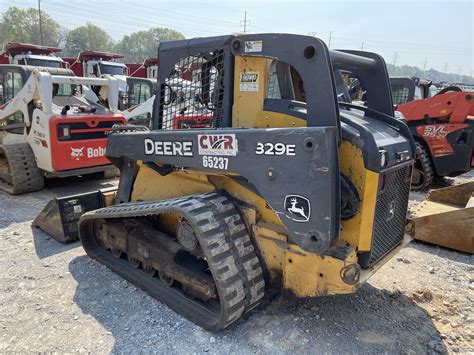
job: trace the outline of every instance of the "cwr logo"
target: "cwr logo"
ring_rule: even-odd
[[[70,154],[72,158],[76,160],[80,160],[81,157],[84,156],[83,149],[84,151],[84,147],[79,148],[75,148],[71,147],[71,152]]]
[[[309,221],[311,214],[311,207],[309,199],[305,197],[298,195],[287,195],[284,202],[285,210],[289,218],[296,222],[305,222]]]
[[[227,134],[223,135],[213,134],[207,135],[198,135],[198,140],[199,144],[198,146],[200,155],[230,155],[234,156],[238,153],[237,141],[234,134]]]

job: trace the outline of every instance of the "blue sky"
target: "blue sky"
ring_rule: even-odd
[[[231,1],[161,1],[143,0],[139,1],[81,0],[41,0],[42,8],[62,25],[70,29],[91,22],[105,29],[114,40],[119,40],[123,35],[156,26],[169,27],[182,32],[186,37],[209,36],[242,31],[241,23],[245,10],[250,24],[246,30],[253,33],[264,32],[280,32],[317,35],[328,43],[331,31],[331,48],[361,48],[381,54],[388,63],[415,65],[422,68],[426,61],[426,68],[474,76],[474,1],[323,1]],[[0,0],[0,12],[12,5],[22,8],[37,5],[37,0]]]

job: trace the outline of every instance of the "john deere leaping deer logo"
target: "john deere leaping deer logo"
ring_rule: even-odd
[[[84,148],[84,147],[79,148],[75,148],[71,147],[71,152],[70,154],[73,159],[78,160],[85,154],[83,152]]]
[[[305,222],[309,221],[311,213],[311,208],[309,199],[305,197],[298,195],[286,195],[284,204],[285,206],[285,211],[287,212],[287,216],[296,222]]]

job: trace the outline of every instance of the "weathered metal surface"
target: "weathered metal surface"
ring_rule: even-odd
[[[407,220],[407,232],[412,235],[415,239],[468,253],[474,253],[474,181],[463,184],[432,191],[426,200],[420,203],[416,208],[414,214]]]

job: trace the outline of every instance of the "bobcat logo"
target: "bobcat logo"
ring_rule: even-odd
[[[311,212],[310,200],[305,197],[298,195],[286,195],[284,204],[285,206],[285,211],[287,212],[287,216],[296,222],[305,222],[309,221]]]
[[[84,147],[79,148],[75,148],[71,147],[71,152],[70,154],[72,158],[76,160],[80,160],[80,157],[84,156],[83,149],[84,151]]]

